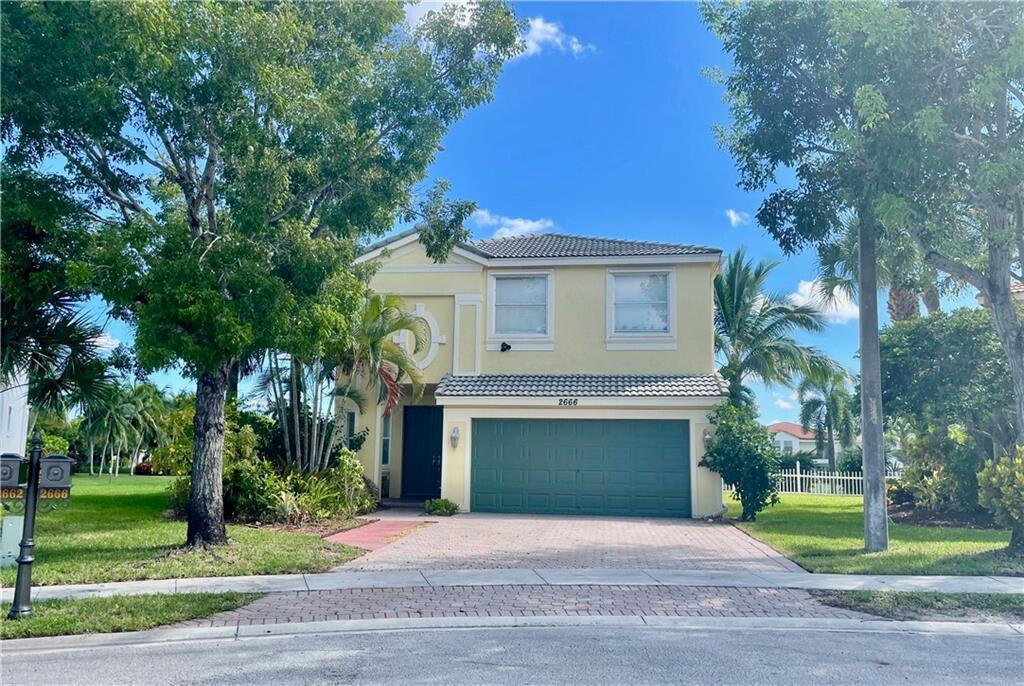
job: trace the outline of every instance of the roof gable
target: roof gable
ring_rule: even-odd
[[[772,433],[785,432],[801,440],[811,441],[816,440],[816,434],[812,431],[805,431],[800,424],[790,422],[777,422],[766,426],[767,430]]]

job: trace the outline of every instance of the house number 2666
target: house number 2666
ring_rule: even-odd
[[[577,406],[579,402],[578,398],[558,398],[558,406]]]

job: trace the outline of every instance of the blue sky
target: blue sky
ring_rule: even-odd
[[[491,103],[471,111],[451,129],[430,171],[431,178],[446,178],[452,182],[452,197],[475,200],[482,210],[472,225],[476,237],[489,237],[502,228],[513,231],[536,228],[579,234],[713,245],[730,252],[744,246],[751,257],[785,260],[772,275],[770,287],[783,293],[808,293],[817,268],[811,252],[785,258],[775,243],[750,219],[761,197],[738,189],[732,159],[717,146],[711,128],[728,121],[719,86],[702,77],[702,67],[730,67],[719,43],[700,22],[695,3],[522,3],[515,5],[519,16],[530,19],[527,53],[506,65]],[[850,368],[856,370],[857,326],[855,306],[848,302],[833,313],[826,333],[804,338]],[[757,389],[762,421],[796,418],[795,399],[786,388]],[[114,339],[129,341],[132,333],[120,322],[111,322],[107,330]],[[174,373],[160,373],[153,380],[177,388],[188,384]]]

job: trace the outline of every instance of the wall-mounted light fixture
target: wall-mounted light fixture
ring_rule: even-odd
[[[450,436],[450,443],[453,448],[457,448],[459,443],[460,435],[459,427],[455,426],[452,430]]]
[[[705,449],[709,448],[713,437],[711,433],[708,429],[704,429],[702,437]]]

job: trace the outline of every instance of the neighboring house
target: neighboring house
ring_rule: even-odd
[[[380,485],[385,496],[419,500],[441,496],[455,501],[464,510],[484,511],[701,517],[722,512],[722,487],[718,475],[698,466],[710,428],[706,413],[725,398],[726,388],[714,369],[712,284],[721,260],[720,250],[696,246],[546,234],[475,241],[457,245],[446,263],[433,263],[411,230],[367,249],[356,261],[380,261],[370,286],[378,292],[397,295],[429,325],[432,343],[418,357],[428,386],[421,400],[401,403],[388,418],[377,409],[357,418],[355,430],[370,429],[359,455],[367,476]]]
[[[814,463],[822,465],[828,465],[827,459],[822,455],[817,455],[817,442],[816,431],[805,431],[800,424],[789,422],[777,422],[767,426],[767,430],[773,435],[776,446],[783,455],[789,455],[802,452],[815,454]],[[837,459],[842,455],[842,449],[836,440],[836,453]]]

